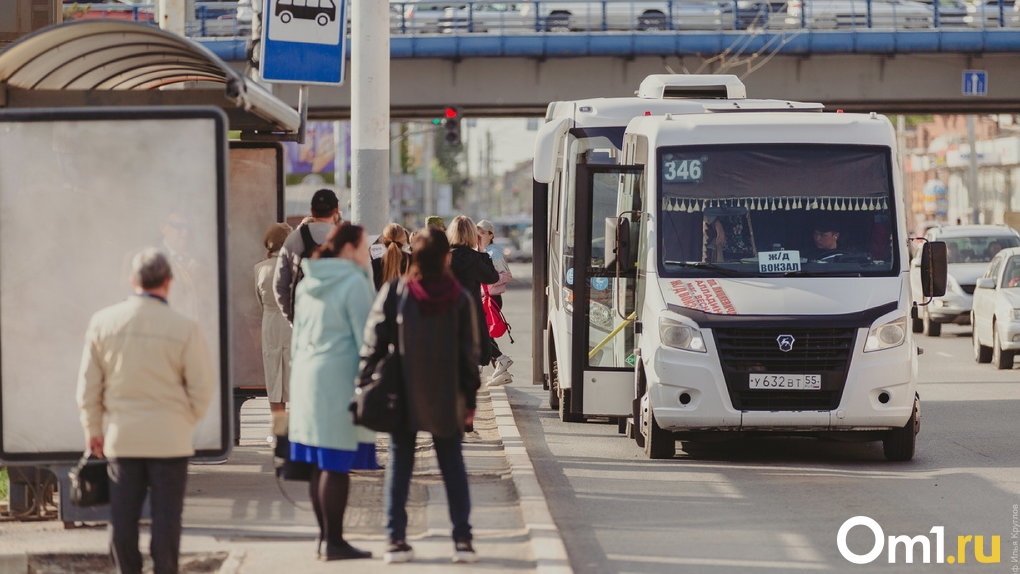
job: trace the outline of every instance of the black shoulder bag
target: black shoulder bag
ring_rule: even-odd
[[[355,424],[379,432],[398,432],[404,428],[406,421],[406,401],[401,359],[399,351],[399,317],[402,313],[407,296],[406,289],[398,290],[396,286],[400,282],[394,282],[394,286],[387,300],[386,319],[392,339],[387,354],[377,361],[373,368],[366,368],[359,376],[359,380],[349,409]],[[398,301],[395,295],[400,295]]]
[[[108,466],[107,461],[93,456],[86,450],[76,466],[69,471],[69,477],[71,485],[71,500],[74,505],[81,507],[91,507],[109,504],[109,489]]]

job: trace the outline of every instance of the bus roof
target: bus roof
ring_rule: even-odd
[[[895,146],[895,135],[888,118],[877,114],[763,112],[752,114],[732,114],[666,115],[634,118],[629,124],[625,133],[646,135],[650,147],[747,143],[803,143]]]
[[[782,100],[756,99],[650,99],[634,97],[626,98],[596,98],[565,102],[553,102],[548,106],[546,120],[550,121],[564,117],[573,121],[573,127],[585,128],[596,127],[625,127],[632,118],[648,115],[679,114],[699,114],[729,112],[770,111],[822,111],[823,105],[819,103],[811,103]]]

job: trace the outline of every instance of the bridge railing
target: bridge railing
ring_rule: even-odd
[[[645,32],[810,29],[860,29],[867,30],[1020,28],[1020,7],[1011,0],[786,0],[533,0],[519,1],[469,0],[449,1],[408,0],[390,2],[390,28],[393,35],[551,34]],[[250,0],[239,2],[193,2],[194,14],[188,15],[187,34],[192,37],[247,36],[251,29]],[[150,4],[65,4],[65,19],[108,18],[153,22],[154,5]]]

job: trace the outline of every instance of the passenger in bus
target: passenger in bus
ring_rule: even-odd
[[[261,344],[265,381],[270,410],[273,416],[282,416],[285,412],[289,394],[291,326],[275,301],[273,287],[273,279],[279,251],[292,229],[287,223],[273,223],[266,232],[263,243],[267,251],[267,258],[256,264],[254,269],[256,296],[262,309],[261,332]]]

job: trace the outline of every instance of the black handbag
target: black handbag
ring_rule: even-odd
[[[74,505],[81,507],[91,507],[109,504],[109,487],[108,464],[106,460],[95,457],[86,451],[77,464],[69,472],[69,476],[71,488],[71,500]]]
[[[405,412],[406,404],[402,363],[397,342],[399,338],[398,326],[400,322],[397,317],[402,311],[407,295],[405,291],[400,296],[399,307],[393,312],[392,307],[385,320],[390,324],[390,334],[394,342],[389,345],[387,354],[379,359],[371,369],[367,366],[360,375],[349,409],[351,413],[354,424],[379,432],[399,432],[405,425],[406,417]],[[397,292],[395,285],[391,295]]]
[[[275,470],[277,477],[284,480],[301,481],[310,481],[313,468],[311,463],[300,461],[294,461],[290,459],[290,446],[288,435],[277,435],[274,448],[274,455],[278,461]]]
[[[394,432],[400,430],[403,424],[404,405],[403,378],[400,356],[392,344],[389,353],[378,361],[375,367],[367,377],[364,376],[355,390],[350,409],[355,424],[380,432]]]

